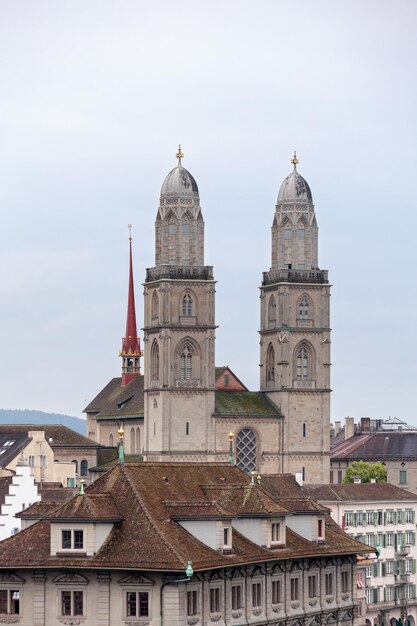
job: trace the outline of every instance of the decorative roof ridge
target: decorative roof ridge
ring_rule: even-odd
[[[165,537],[164,533],[162,533],[155,521],[153,517],[150,513],[143,499],[126,469],[125,465],[121,465],[120,470],[126,479],[128,483],[136,497],[141,507],[143,512],[147,518],[151,525],[155,530],[161,540],[180,562],[185,568],[187,565],[187,563],[178,552]]]

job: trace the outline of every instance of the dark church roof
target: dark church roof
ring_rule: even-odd
[[[214,414],[217,416],[248,416],[255,417],[260,416],[283,417],[280,411],[268,397],[265,393],[261,392],[237,391],[216,391],[215,396],[215,410]]]
[[[128,383],[122,387],[122,377],[113,378],[89,404],[84,410],[84,412],[94,414],[95,419],[122,419],[132,417],[144,417],[144,397],[143,393],[144,385],[144,379],[143,375],[137,375]]]
[[[417,432],[375,432],[375,433],[356,435],[339,444],[331,450],[331,456],[332,460],[363,460],[368,461],[408,460],[417,459]]]
[[[6,439],[11,439],[30,441],[28,433],[31,431],[41,431],[45,433],[45,438],[52,447],[99,447],[97,443],[75,431],[61,424],[0,424],[0,448]]]

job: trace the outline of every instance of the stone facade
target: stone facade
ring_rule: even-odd
[[[305,482],[326,482],[329,474],[330,432],[330,287],[326,270],[318,270],[317,263],[318,232],[311,192],[306,182],[296,170],[298,160],[293,158],[294,170],[284,181],[280,189],[272,229],[272,249],[271,270],[264,273],[261,289],[260,360],[260,386],[281,410],[284,417],[282,449],[281,447],[283,472],[302,472]]]

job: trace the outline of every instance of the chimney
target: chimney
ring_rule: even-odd
[[[341,430],[341,421],[335,421],[334,432],[336,437],[337,436],[340,434]]]
[[[355,428],[354,417],[345,417],[345,440],[349,439],[354,436],[355,432]]]
[[[361,420],[361,433],[367,433],[371,432],[371,421],[370,417],[362,417]]]

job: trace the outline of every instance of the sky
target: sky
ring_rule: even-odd
[[[138,327],[143,325],[142,283],[146,267],[154,266],[154,224],[162,182],[174,164],[178,143],[183,144],[184,165],[197,180],[205,222],[205,263],[214,266],[216,285],[216,364],[229,365],[252,390],[259,386],[259,289],[262,273],[270,268],[270,231],[279,186],[292,168],[290,161],[295,148],[300,160],[298,169],[311,186],[319,228],[319,266],[328,270],[332,286],[332,419],[397,416],[417,426],[415,403],[417,336],[416,249],[417,75],[417,3],[413,0],[267,0],[155,1],[127,0],[0,0],[0,407],[44,410],[80,416],[84,407],[121,368],[119,352],[125,327],[128,272],[128,224],[133,223],[133,249]]]

